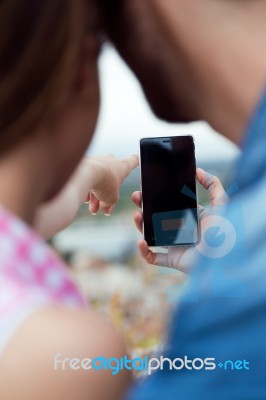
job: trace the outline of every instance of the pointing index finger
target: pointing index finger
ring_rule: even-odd
[[[124,163],[126,167],[126,173],[129,174],[136,168],[139,166],[139,156],[136,154],[134,154],[129,157],[123,160]]]

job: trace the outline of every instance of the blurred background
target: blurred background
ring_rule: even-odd
[[[139,170],[136,170],[126,181],[121,190],[121,197],[114,214],[110,219],[100,215],[93,217],[88,214],[86,205],[82,206],[73,224],[54,238],[53,243],[56,248],[66,259],[78,283],[84,291],[92,307],[110,319],[124,336],[131,354],[139,355],[149,354],[159,349],[163,342],[166,328],[174,306],[178,306],[178,299],[185,287],[187,279],[182,273],[148,265],[138,256],[136,242],[141,237],[134,227],[133,218],[135,207],[131,202],[131,193],[140,188]],[[162,136],[193,135],[195,139],[197,165],[218,176],[227,188],[233,178],[234,166],[239,155],[238,148],[214,131],[206,123],[195,123],[187,125],[170,125],[155,119],[144,97],[138,82],[111,46],[107,45],[103,51],[100,60],[102,106],[96,134],[88,155],[95,155],[111,153],[120,158],[126,157],[132,153],[138,153],[139,139],[143,137]],[[207,194],[200,188],[199,195],[201,204],[207,204],[208,200]]]

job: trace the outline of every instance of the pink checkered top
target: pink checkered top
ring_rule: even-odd
[[[9,341],[17,330],[29,315],[40,309],[55,306],[53,305],[71,308],[87,308],[85,299],[75,284],[68,269],[51,248],[29,227],[23,222],[0,207],[0,353],[4,350]]]

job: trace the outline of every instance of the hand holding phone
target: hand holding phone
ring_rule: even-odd
[[[153,252],[149,247],[145,240],[140,240],[138,244],[139,250],[141,255],[148,264],[177,269],[188,274],[198,254],[197,246],[191,247],[187,246],[169,247],[167,252]],[[199,221],[201,236],[203,236],[209,227],[210,218],[205,218],[211,216],[217,211],[217,207],[219,208],[227,204],[228,198],[220,181],[217,177],[210,174],[199,168],[196,170],[198,182],[209,192],[210,202],[210,208],[204,208],[199,205]],[[142,234],[143,230],[143,215],[141,211],[137,211],[135,214],[134,219],[137,228]],[[142,199],[141,192],[134,192],[132,195],[133,202],[140,208],[142,204]]]

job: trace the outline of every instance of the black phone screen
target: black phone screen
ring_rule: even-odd
[[[180,136],[176,137],[152,138],[142,139],[140,143],[141,167],[144,237],[149,246],[162,246],[193,245],[198,242],[198,217],[196,191],[196,171],[195,150],[194,141],[192,136]]]

